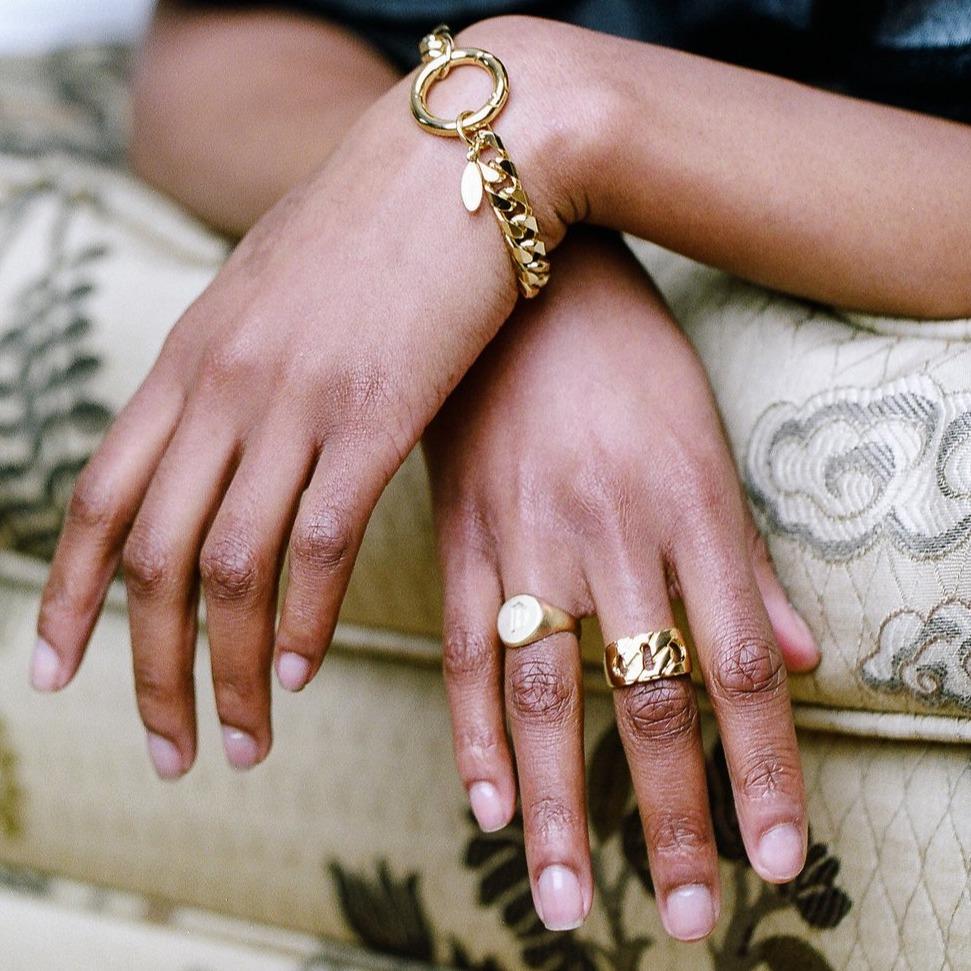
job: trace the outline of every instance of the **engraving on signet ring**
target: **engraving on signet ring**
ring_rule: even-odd
[[[500,609],[497,619],[497,629],[500,640],[508,648],[515,648],[529,645],[557,633],[568,632],[578,636],[580,628],[579,620],[566,611],[529,594],[520,594],[507,599]]]

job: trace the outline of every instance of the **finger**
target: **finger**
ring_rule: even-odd
[[[799,673],[812,671],[820,662],[820,653],[814,637],[805,621],[792,605],[777,575],[765,540],[753,522],[749,519],[751,558],[752,568],[772,629],[788,670]]]
[[[224,748],[229,762],[238,769],[251,768],[267,756],[271,744],[270,701],[270,676],[279,575],[282,556],[300,497],[306,485],[315,455],[311,443],[288,444],[287,434],[277,426],[270,429],[246,450],[204,543],[200,560],[200,572],[207,609],[206,615],[216,707],[222,728]]]
[[[441,540],[444,593],[443,662],[446,689],[451,716],[454,750],[459,773],[480,828],[490,833],[509,824],[515,811],[516,785],[506,732],[502,688],[503,656],[496,629],[496,617],[501,604],[501,590],[496,568],[461,530],[444,527]]]
[[[593,890],[586,811],[583,744],[583,710],[580,653],[576,636],[561,632],[524,647],[505,649],[505,683],[506,703],[515,751],[524,824],[527,860],[536,910],[549,930],[568,930],[579,926],[590,912]],[[504,598],[529,592],[576,615],[576,598],[562,589],[565,571],[528,566],[528,553],[514,558],[515,567],[502,567]]]
[[[232,469],[236,442],[230,439],[214,440],[208,424],[187,414],[164,455],[133,526],[123,554],[123,567],[128,596],[136,695],[140,715],[148,733],[149,753],[161,778],[177,778],[190,768],[196,752],[196,727],[193,681],[193,667],[197,626],[199,549]]]
[[[614,689],[613,694],[618,727],[628,760],[648,850],[650,870],[664,927],[675,938],[688,941],[704,937],[714,929],[720,905],[717,853],[709,810],[697,699],[689,677],[680,676]],[[590,582],[606,642],[674,626],[664,567],[658,559],[647,557],[624,572],[615,568],[624,558],[608,558],[614,569],[610,575],[602,574],[603,564],[592,564]]]
[[[41,600],[38,622],[38,640],[31,659],[31,682],[38,691],[54,691],[65,687],[73,678],[81,662],[109,586],[117,570],[123,543],[181,413],[183,398],[175,384],[149,379],[119,414],[102,443],[76,481],[65,522]]]
[[[743,838],[754,868],[767,880],[782,883],[796,876],[805,862],[806,822],[804,788],[783,660],[773,635],[753,572],[741,508],[712,509],[712,518],[684,534],[674,563],[726,754]]]
[[[332,639],[339,611],[367,522],[387,475],[373,464],[374,456],[364,457],[348,452],[340,455],[341,447],[336,443],[324,449],[308,487],[301,499],[289,542],[288,581],[274,648],[277,677],[284,689],[298,692],[316,675]]]

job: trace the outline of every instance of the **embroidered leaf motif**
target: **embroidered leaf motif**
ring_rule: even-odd
[[[499,906],[505,924],[520,942],[522,963],[527,967],[551,971],[599,971],[591,946],[572,932],[550,932],[544,927],[534,909],[526,861],[522,817],[519,812],[503,831],[492,834],[477,833],[470,839],[465,856],[465,866],[480,872],[478,897],[482,906]],[[475,826],[474,819],[470,814],[469,821]]]
[[[502,967],[494,958],[488,957],[481,961],[477,962],[470,957],[461,942],[453,938],[451,942],[451,957],[449,963],[450,967],[464,971],[503,971]]]
[[[632,789],[631,777],[619,733],[613,725],[602,735],[593,752],[588,773],[589,810],[591,824],[598,839],[603,843],[620,828]]]
[[[411,874],[402,880],[394,879],[385,861],[379,864],[376,878],[348,872],[335,862],[330,865],[342,912],[347,923],[367,946],[382,953],[431,963],[434,958],[433,937],[420,895],[418,874]]]
[[[718,852],[723,859],[747,864],[748,860],[741,834],[736,811],[729,773],[721,740],[719,738],[714,745],[706,761],[706,774],[711,812]]]
[[[26,554],[47,558],[53,553],[65,508],[78,472],[99,442],[112,417],[108,408],[93,397],[93,381],[102,365],[99,357],[91,352],[87,342],[93,328],[86,306],[96,287],[89,277],[96,264],[109,252],[102,244],[71,251],[68,229],[78,214],[78,200],[47,185],[32,191],[52,197],[58,213],[57,229],[47,250],[44,271],[17,291],[0,337],[0,403],[3,417],[0,421],[0,544]],[[13,249],[16,220],[3,231],[0,248],[6,253]]]
[[[792,936],[775,936],[763,940],[758,946],[758,953],[769,971],[832,971],[831,966],[826,959],[807,942]]]
[[[812,928],[826,929],[836,927],[851,909],[851,901],[844,891],[834,885],[840,869],[839,861],[829,854],[826,844],[811,843],[807,855],[806,866],[796,879],[780,888],[780,893],[792,900],[800,915]]]

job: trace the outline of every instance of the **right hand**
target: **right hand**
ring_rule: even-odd
[[[445,583],[444,663],[459,771],[480,824],[489,831],[506,825],[514,812],[517,778],[536,910],[552,930],[576,926],[591,908],[592,882],[584,798],[582,687],[578,643],[572,634],[556,634],[527,647],[503,650],[496,635],[496,616],[503,599],[529,592],[579,617],[597,613],[606,641],[673,625],[671,595],[683,599],[727,756],[741,829],[755,870],[777,883],[794,878],[805,859],[806,819],[802,779],[784,666],[805,671],[819,660],[813,638],[787,599],[749,512],[702,365],[642,269],[618,240],[574,229],[558,255],[555,277],[541,300],[520,307],[447,402],[425,436]],[[614,690],[616,717],[633,777],[662,918],[670,934],[688,941],[708,934],[717,915],[719,882],[696,699],[689,679],[676,677]],[[516,751],[515,768],[506,737],[506,713]]]

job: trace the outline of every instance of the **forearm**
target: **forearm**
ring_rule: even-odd
[[[545,165],[566,168],[569,197],[556,203],[563,213],[632,233],[768,286],[813,299],[876,312],[924,317],[971,316],[971,127],[835,95],[767,75],[676,52],[547,21],[505,18],[480,24],[463,33],[462,42],[489,46],[508,63],[514,98],[529,99],[533,125],[565,127],[564,156],[545,159]]]
[[[398,73],[379,55],[344,29],[309,18],[271,11],[214,11],[191,9],[172,3],[162,5],[138,60],[135,72],[131,161],[138,174],[220,229],[240,236],[291,187],[317,169],[360,115],[395,82]]]

